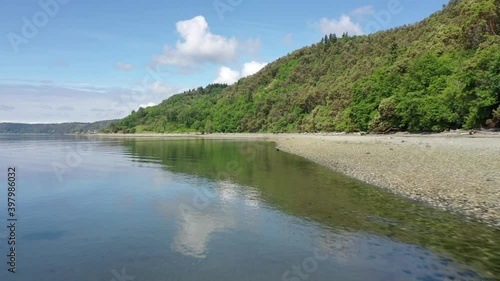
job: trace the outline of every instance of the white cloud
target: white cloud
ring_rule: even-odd
[[[34,83],[8,83],[0,81],[0,90],[2,97],[9,101],[9,104],[0,105],[0,122],[5,121],[32,123],[88,122],[121,118],[127,116],[132,110],[136,110],[141,106],[147,106],[159,104],[165,99],[179,92],[174,87],[158,83],[153,83],[148,86],[133,88],[120,88],[106,87],[82,84],[61,84],[56,81],[52,84]],[[15,98],[20,96],[24,99]]]
[[[134,69],[134,66],[132,64],[128,64],[123,62],[118,62],[115,66],[116,69],[126,71],[130,71]]]
[[[157,81],[149,85],[147,90],[151,91],[155,94],[163,95],[164,94],[172,94],[176,93],[176,88],[172,87],[173,86],[166,85],[160,82],[161,81]]]
[[[253,61],[244,64],[241,71],[232,70],[231,68],[224,66],[218,69],[217,77],[214,81],[214,83],[228,84],[229,85],[236,83],[239,79],[255,74],[267,65],[267,63],[262,63]]]
[[[235,60],[237,56],[238,41],[234,38],[229,38],[211,33],[206,19],[201,15],[189,20],[177,22],[176,27],[177,31],[182,39],[177,42],[174,49],[167,45],[164,48],[164,53],[153,58],[156,63],[184,68],[187,68],[206,63],[226,63]]]
[[[139,105],[139,107],[145,108],[149,107],[156,106],[156,103],[152,102],[148,102],[150,103],[144,104]]]
[[[0,92],[4,92],[4,99],[13,101],[14,110],[7,112],[0,111],[0,121],[9,120],[16,122],[35,123],[81,122],[90,122],[99,120],[114,119],[117,117],[124,117],[114,109],[108,112],[98,112],[91,110],[98,107],[111,109],[113,104],[113,98],[125,93],[126,89],[101,89],[107,93],[104,94],[100,91],[88,91],[87,89],[55,85],[30,85],[0,84]],[[13,100],[17,96],[23,96],[23,99]]]
[[[363,35],[364,33],[360,24],[353,22],[350,16],[346,15],[342,15],[339,19],[334,19],[322,18],[315,24],[319,29],[322,34],[326,35],[334,33],[338,35],[341,35],[346,32],[350,35]]]
[[[260,63],[255,61],[251,61],[253,62],[245,63],[243,66],[242,73],[242,77],[244,77],[255,74],[267,65],[267,63]]]
[[[226,84],[230,85],[235,83],[236,82],[240,79],[240,73],[237,71],[233,70],[228,67],[221,67],[218,71],[217,77],[214,81],[214,83]]]

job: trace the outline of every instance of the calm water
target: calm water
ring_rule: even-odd
[[[333,172],[299,157],[276,151],[271,143],[242,141],[116,139],[76,137],[26,137],[0,136],[0,181],[2,186],[0,208],[0,280],[43,281],[81,281],[234,280],[381,280],[498,280],[500,276],[500,231],[411,202]],[[17,243],[17,274],[7,273],[7,215],[6,204],[7,168],[10,164],[17,167],[18,202]]]

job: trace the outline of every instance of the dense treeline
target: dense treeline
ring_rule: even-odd
[[[76,123],[78,122],[71,123],[49,124],[33,124],[11,123],[0,123],[0,134],[63,134],[86,133],[96,133],[103,129],[108,127],[119,120],[109,120],[107,121],[102,121],[91,123]]]
[[[182,94],[176,95],[164,101],[160,104],[156,106],[145,108],[140,108],[136,111],[132,111],[130,115],[118,122],[112,124],[103,132],[122,132],[126,133],[147,132],[155,132],[159,133],[168,132],[186,132],[190,131],[205,132],[210,132],[214,131],[210,118],[213,114],[213,108],[217,101],[223,90],[227,88],[227,85],[217,84],[213,84],[206,87],[188,91]]]
[[[339,38],[333,34],[321,39],[320,43],[296,51],[270,64],[253,76],[242,79],[232,86],[212,85],[175,96],[155,107],[140,109],[111,127],[110,131],[132,132],[138,131],[175,132],[196,131],[211,132],[283,132],[350,131],[369,131],[384,132],[398,130],[417,132],[463,128],[500,127],[500,0],[452,0],[445,8],[421,22],[365,36],[351,36],[344,34]]]

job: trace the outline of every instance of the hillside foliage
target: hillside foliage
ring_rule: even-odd
[[[440,11],[420,22],[364,36],[334,35],[327,36],[318,43],[298,50],[268,65],[257,74],[242,79],[232,86],[214,84],[174,96],[157,106],[139,110],[108,128],[108,132],[238,132],[311,132],[334,131],[366,131],[383,132],[396,131],[427,132],[461,128],[500,127],[500,0],[453,0]]]

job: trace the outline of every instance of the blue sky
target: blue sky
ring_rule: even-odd
[[[361,35],[416,22],[439,10],[448,0],[427,2],[411,0],[387,0],[342,2],[321,0],[299,1],[223,0],[196,0],[176,1],[144,0],[140,1],[122,0],[17,0],[3,2],[0,17],[0,122],[26,122],[33,123],[87,121],[120,118],[141,106],[153,105],[178,92],[216,82],[232,83],[242,77],[253,74],[270,62],[294,50],[319,41],[324,33],[347,33]]]

